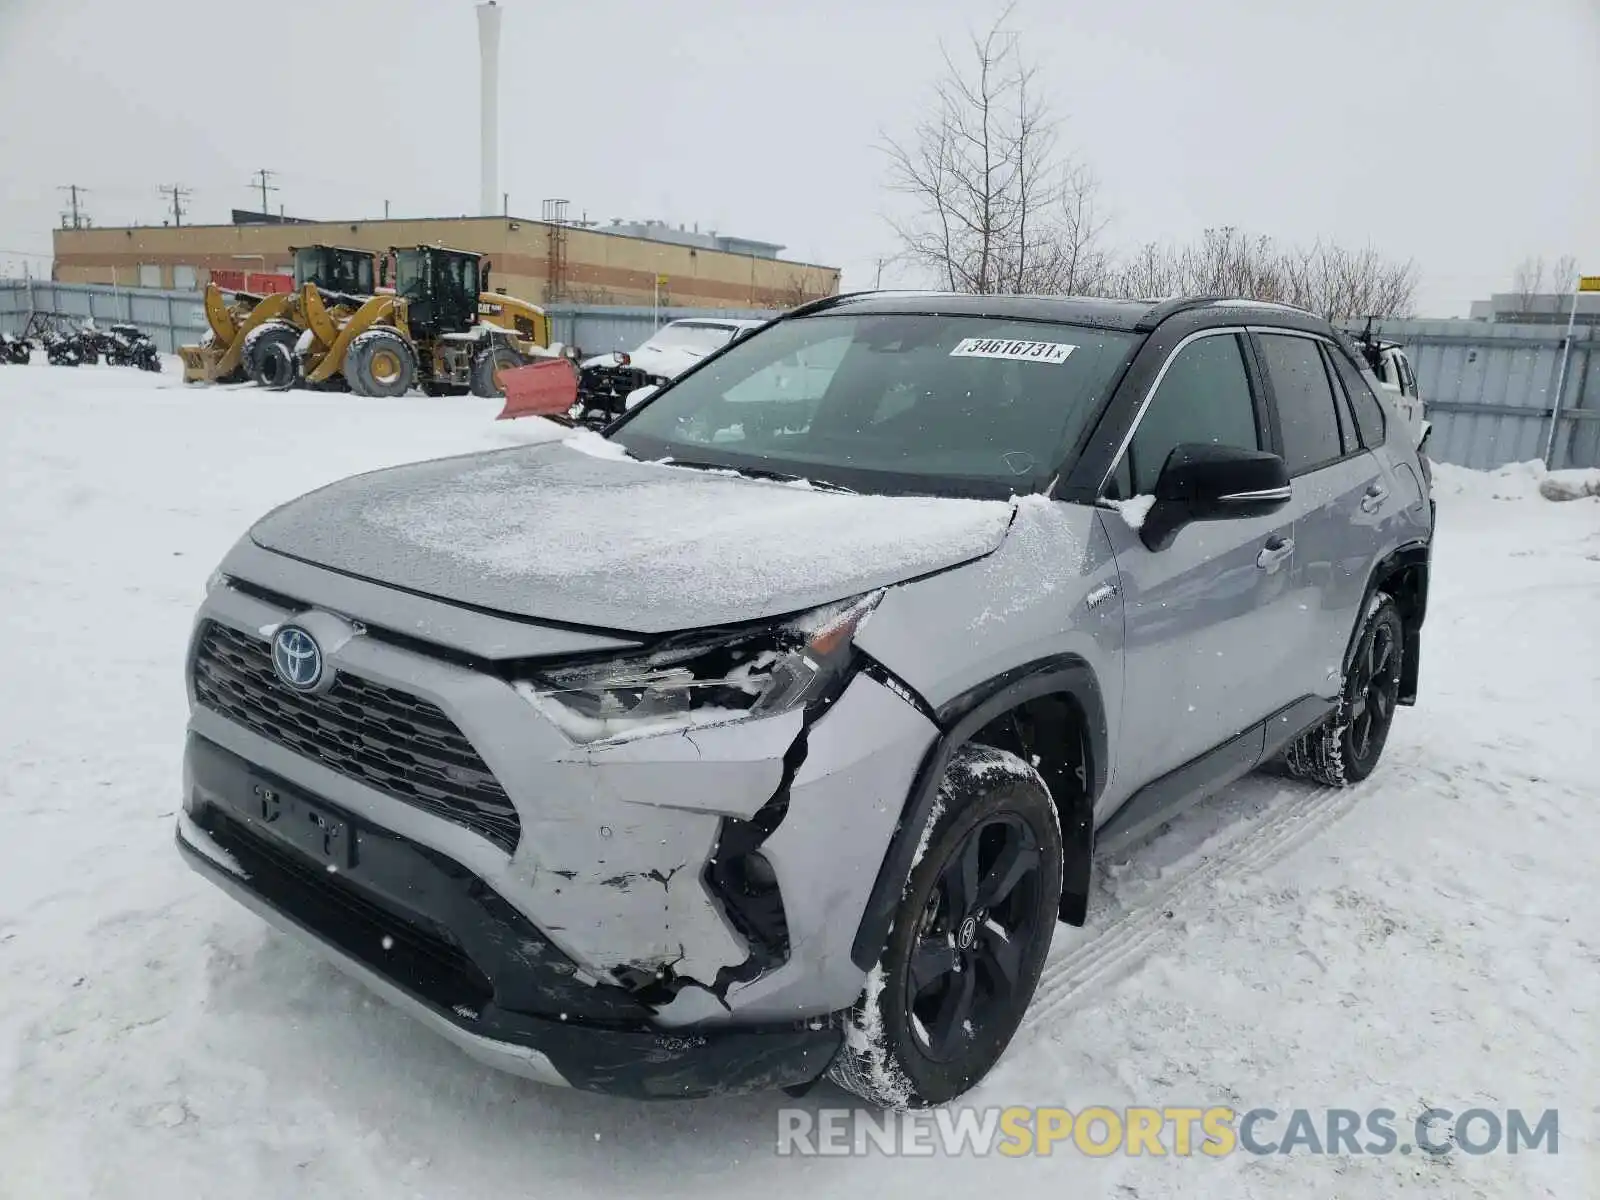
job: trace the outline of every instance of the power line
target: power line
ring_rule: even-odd
[[[173,211],[173,226],[181,226],[181,219],[185,209],[183,200],[192,194],[192,190],[185,188],[179,184],[159,186],[158,190],[171,198]]]
[[[87,194],[88,189],[75,184],[61,185],[56,189],[70,194],[70,213],[62,213],[62,227],[76,229],[84,228],[92,224],[89,216],[80,209],[80,194]]]
[[[261,193],[261,212],[267,215],[270,211],[268,197],[268,192],[281,190],[277,187],[268,184],[268,180],[276,176],[278,172],[263,168],[255,173],[256,182],[251,183],[252,190],[258,187]]]

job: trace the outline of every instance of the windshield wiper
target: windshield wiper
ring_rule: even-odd
[[[662,461],[674,466],[692,469],[728,471],[751,478],[787,483],[805,483],[817,490],[852,495],[859,494],[856,490],[843,485],[812,477],[763,468],[745,467],[736,467],[728,464],[668,457]]]

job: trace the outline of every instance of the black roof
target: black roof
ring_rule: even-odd
[[[1291,306],[1222,297],[1195,297],[1154,300],[1119,300],[1088,297],[999,294],[993,295],[911,291],[874,291],[828,297],[796,310],[794,315],[831,311],[895,314],[944,314],[1044,321],[1131,332],[1150,332],[1174,315],[1189,314],[1195,325],[1250,322],[1328,333],[1332,327],[1320,316]]]

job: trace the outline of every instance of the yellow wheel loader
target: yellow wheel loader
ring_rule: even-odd
[[[293,247],[295,288],[286,307],[267,321],[258,323],[244,336],[240,366],[247,377],[262,387],[283,391],[298,381],[294,364],[296,348],[309,326],[307,297],[315,293],[317,303],[337,321],[343,321],[374,296],[375,255],[373,251],[331,246]]]
[[[288,307],[291,297],[284,292],[259,296],[248,293],[234,293],[231,301],[226,300],[215,284],[208,283],[205,292],[204,309],[208,330],[199,343],[179,346],[178,351],[184,365],[183,376],[184,383],[205,382],[236,382],[244,379],[242,360],[245,339],[251,331],[281,315]]]
[[[308,335],[301,338],[297,371],[310,387],[344,385],[360,396],[400,396],[415,385],[431,396],[471,393],[482,396],[503,396],[500,373],[545,356],[550,340],[549,318],[537,305],[487,290],[489,263],[475,252],[423,246],[394,249],[395,283],[392,292],[383,288],[344,319],[326,307],[312,288],[301,296]]]
[[[204,296],[208,333],[199,344],[180,346],[185,382],[234,382],[250,378],[267,386],[287,386],[288,380],[279,381],[283,356],[268,351],[277,342],[292,350],[304,327],[300,309],[304,289],[309,286],[324,292],[326,305],[353,311],[373,293],[374,254],[370,251],[320,245],[293,248],[296,291],[262,296],[237,292],[230,303],[215,284],[208,283]]]

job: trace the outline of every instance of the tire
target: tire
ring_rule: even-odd
[[[1020,1024],[1043,967],[1058,914],[1063,855],[1058,815],[1040,774],[1015,754],[971,743],[956,750],[946,770],[921,851],[905,887],[886,946],[848,1020],[845,1043],[827,1072],[833,1081],[876,1106],[919,1109],[949,1102],[979,1082],[997,1062]]]
[[[266,390],[279,391],[289,390],[297,382],[298,372],[291,350],[280,341],[274,340],[261,350],[257,358],[256,368],[253,377],[258,386]]]
[[[1404,649],[1403,625],[1395,601],[1385,593],[1376,594],[1368,606],[1346,669],[1338,708],[1329,719],[1301,736],[1285,753],[1284,761],[1291,774],[1330,786],[1345,786],[1366,779],[1376,766],[1386,743],[1398,701]]]
[[[504,386],[498,380],[498,373],[508,368],[525,365],[529,361],[510,347],[503,344],[495,344],[482,351],[474,358],[470,374],[472,395],[485,398],[504,398]]]
[[[352,341],[347,351],[343,372],[353,392],[360,396],[382,398],[402,396],[412,387],[416,371],[416,357],[410,345],[401,334],[388,326],[366,330]]]
[[[292,383],[294,350],[301,332],[288,322],[268,321],[247,333],[241,352],[241,366],[248,378],[259,386],[281,391]],[[281,345],[287,351],[291,383],[284,383],[281,379],[282,363],[272,348]]]

